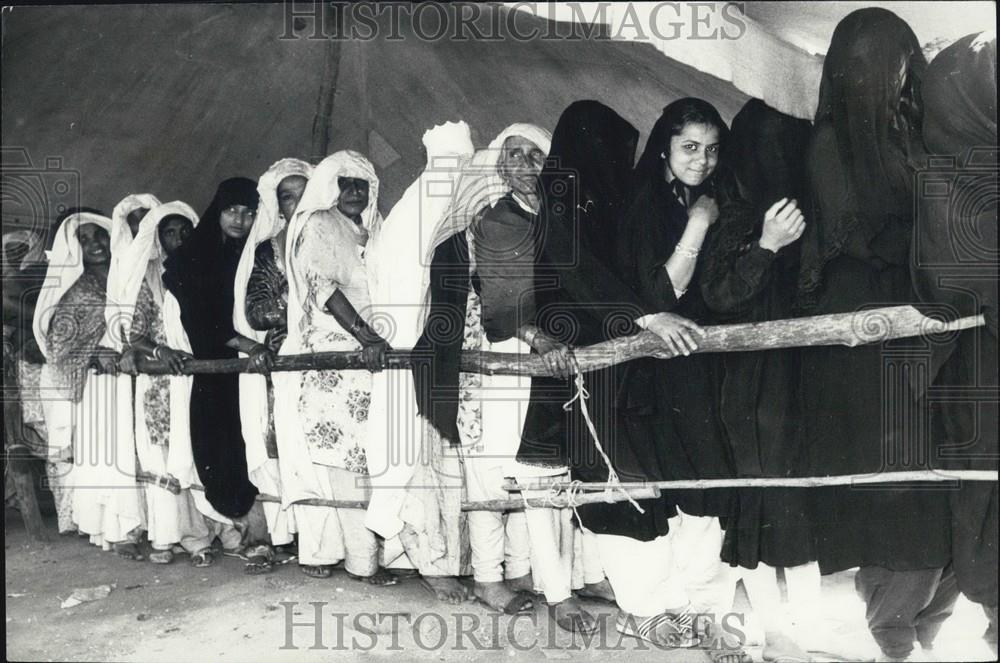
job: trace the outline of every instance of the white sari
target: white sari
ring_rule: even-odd
[[[59,303],[84,273],[81,251],[76,235],[79,225],[96,224],[108,231],[112,239],[112,257],[123,248],[122,238],[129,232],[115,227],[110,219],[89,212],[70,215],[60,226],[51,251],[45,285],[36,304],[34,323],[35,339],[48,362],[43,369],[40,380],[50,457],[66,459],[71,454],[72,460],[62,478],[63,485],[72,491],[72,518],[80,531],[90,535],[90,542],[110,550],[110,544],[129,540],[145,522],[142,490],[136,481],[135,470],[136,460],[132,432],[132,397],[130,376],[99,375],[91,369],[86,369],[82,392],[78,399],[74,389],[69,389],[55,362],[58,358],[48,342],[50,335],[72,337],[74,330],[50,329]],[[98,345],[113,347],[112,330],[108,327]]]
[[[265,342],[266,332],[253,329],[246,316],[247,288],[254,266],[257,247],[265,241],[271,241],[287,228],[287,222],[280,216],[277,197],[277,187],[285,177],[297,175],[310,179],[314,167],[298,159],[286,158],[274,163],[258,180],[260,203],[256,218],[241,255],[234,282],[234,300],[233,323],[237,332],[260,343]],[[267,451],[267,442],[272,414],[268,396],[267,380],[262,374],[242,373],[239,379],[239,397],[242,432],[246,447],[247,466],[250,480],[262,493],[279,496],[283,494],[280,472],[280,459],[269,458]],[[273,503],[262,504],[273,545],[285,545],[292,542],[296,530],[293,512]],[[276,261],[280,261],[279,268],[284,269],[284,251],[275,251]]]

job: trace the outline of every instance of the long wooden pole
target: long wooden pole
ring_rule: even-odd
[[[757,323],[711,326],[706,328],[706,334],[699,342],[698,353],[755,351],[805,346],[840,345],[851,347],[900,338],[952,332],[985,325],[983,315],[966,317],[946,323],[925,316],[912,306],[897,306],[842,313]],[[647,330],[635,335],[622,337],[573,350],[582,372],[593,371],[641,357],[669,358],[671,354],[658,336]],[[551,376],[539,357],[487,352],[463,351],[461,365],[463,371],[495,375]],[[365,369],[360,352],[322,352],[324,353],[278,356],[272,370],[276,372],[330,369]],[[185,363],[184,374],[247,372],[247,359],[192,360]],[[394,350],[388,353],[386,368],[407,370],[413,366],[410,350]],[[169,374],[167,366],[155,361],[140,360],[140,372],[152,374]]]
[[[460,508],[464,511],[509,511],[522,509],[526,506],[534,508],[546,507],[561,508],[583,504],[608,501],[603,495],[594,493],[571,496],[564,494],[547,495],[543,497],[517,498],[464,502]],[[360,500],[332,500],[320,498],[308,498],[295,501],[295,505],[315,506],[337,508],[367,509],[369,502]],[[179,493],[181,489],[179,482],[173,477],[164,477],[145,472],[137,472],[137,480],[142,483],[157,485],[175,494]],[[660,489],[650,486],[626,490],[624,492],[634,499],[654,499],[660,496]],[[259,494],[256,498],[258,502],[281,503],[281,498],[273,495]],[[200,486],[190,486],[194,490],[205,490]]]
[[[928,482],[985,481],[997,482],[1000,477],[997,471],[979,470],[914,470],[910,471],[893,471],[870,474],[858,474],[806,477],[756,478],[752,477],[713,479],[670,480],[662,481],[607,483],[574,483],[572,489],[582,491],[604,491],[609,488],[631,490],[647,487],[656,487],[662,489],[700,489],[723,488],[778,487],[808,487]],[[502,485],[504,490],[515,492],[534,490],[569,489],[572,483],[565,481],[521,483],[509,480]]]

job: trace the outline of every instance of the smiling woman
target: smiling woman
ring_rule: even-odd
[[[134,453],[130,435],[122,434],[124,422],[119,414],[128,408],[115,406],[131,402],[129,377],[116,375],[118,352],[112,349],[105,322],[106,293],[112,252],[111,237],[124,237],[123,232],[112,232],[112,220],[94,213],[71,214],[59,227],[45,281],[53,287],[44,288],[36,308],[34,323],[35,338],[47,362],[42,370],[41,385],[52,397],[43,404],[51,454],[59,455],[60,460],[73,459],[60,478],[64,486],[72,486],[72,520],[82,533],[90,535],[91,542],[106,549],[112,545],[123,558],[143,559],[135,545],[144,520],[134,475]]]

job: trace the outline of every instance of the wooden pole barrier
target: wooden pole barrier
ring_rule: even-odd
[[[998,472],[974,470],[942,470],[938,471],[905,471],[876,474],[856,474],[821,477],[745,478],[678,480],[652,482],[623,482],[619,484],[569,482],[561,480],[546,484],[539,482],[523,484],[508,480],[502,487],[509,492],[535,491],[550,492],[544,497],[527,498],[527,506],[534,508],[543,507],[563,508],[592,503],[625,501],[630,497],[637,500],[659,498],[662,490],[761,487],[807,487],[929,482],[936,483],[955,481],[998,481]],[[462,503],[462,511],[506,511],[524,509],[525,498],[511,498]],[[369,502],[310,498],[294,504],[340,508],[367,508]],[[137,481],[158,485],[176,494],[180,491],[180,485],[174,477],[162,477],[144,472],[137,472]],[[260,493],[257,501],[280,503],[280,497]],[[205,490],[199,486],[191,486],[195,490]]]
[[[462,503],[462,511],[507,511],[523,509],[526,501],[529,507],[545,507],[560,508],[589,503],[606,501],[603,495],[593,493],[572,497],[564,494],[541,497],[502,499]],[[332,500],[317,498],[309,498],[293,502],[297,505],[315,506],[339,508],[367,509],[368,501]],[[177,495],[182,488],[176,478],[161,476],[141,471],[136,473],[137,481],[161,487]],[[654,486],[625,490],[634,499],[653,499],[660,497],[660,490]],[[259,494],[256,498],[258,502],[281,503],[280,497],[267,494]],[[204,491],[203,487],[194,485],[190,489]]]
[[[936,483],[956,481],[982,481],[997,482],[1000,478],[998,471],[972,470],[914,470],[868,474],[856,474],[813,477],[743,478],[676,480],[639,482],[625,482],[610,484],[601,482],[589,483],[571,483],[564,480],[547,483],[538,482],[523,484],[508,479],[503,485],[503,489],[509,491],[568,489],[583,491],[604,491],[610,488],[632,490],[647,487],[656,487],[662,489],[695,489],[773,487],[810,487],[904,483]]]
[[[851,347],[900,338],[953,332],[985,325],[983,315],[966,317],[947,323],[925,316],[912,306],[896,306],[843,313],[757,323],[711,326],[705,328],[706,334],[699,342],[697,353],[754,351],[805,346],[840,345]],[[635,335],[617,338],[590,346],[574,348],[574,354],[582,372],[593,371],[641,357],[670,358],[671,354],[658,336],[647,330]],[[461,365],[463,371],[497,375],[551,376],[537,354],[527,357],[515,354],[463,351]],[[323,352],[312,354],[278,356],[271,371],[278,372],[332,369],[366,369],[360,352]],[[194,360],[185,363],[184,374],[211,374],[247,372],[248,359]],[[410,369],[412,362],[409,350],[392,350],[387,355],[387,369]],[[168,374],[169,369],[158,361],[139,360],[139,371],[150,374]]]

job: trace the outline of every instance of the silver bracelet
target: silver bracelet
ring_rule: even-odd
[[[524,336],[524,340],[529,346],[533,347],[533,341],[539,332],[535,329],[530,328],[525,331]]]
[[[678,243],[675,248],[675,253],[677,253],[683,257],[693,259],[697,258],[699,254],[700,250],[685,245],[681,243]]]
[[[154,346],[153,354],[153,358],[158,361],[162,361],[160,354],[160,350],[161,351],[163,346],[159,345]]]

